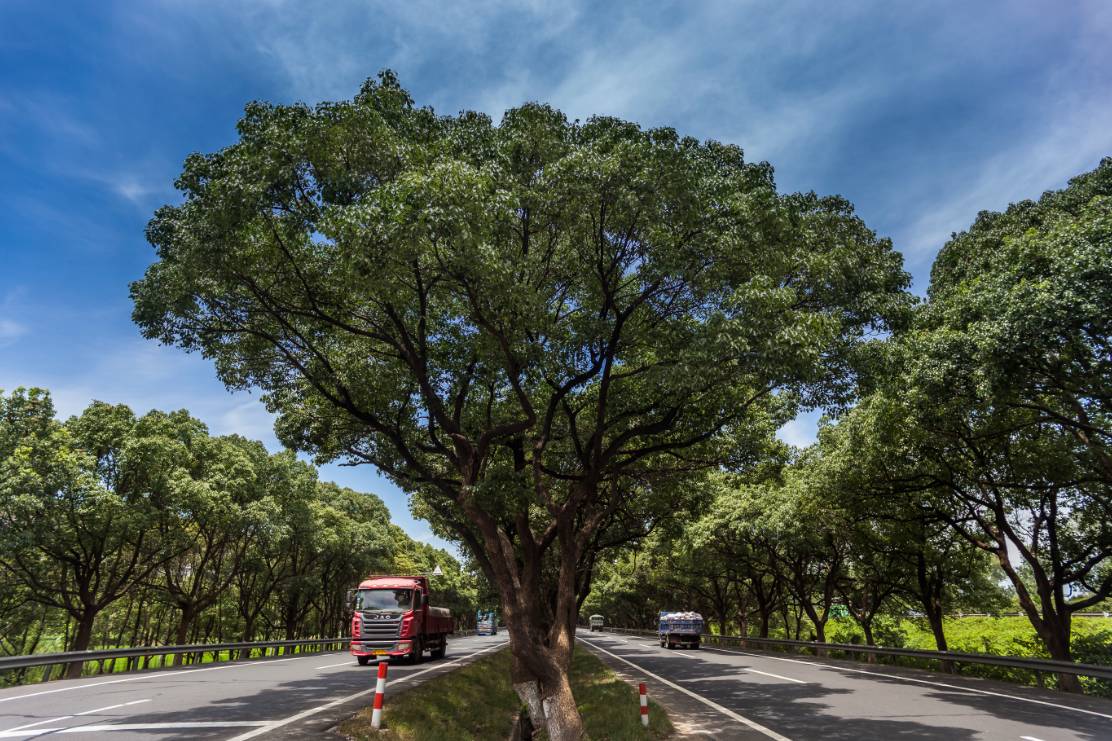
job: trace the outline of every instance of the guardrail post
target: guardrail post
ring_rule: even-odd
[[[371,724],[372,728],[377,730],[381,727],[382,713],[384,702],[384,696],[387,676],[388,662],[383,660],[378,663],[378,667],[376,687],[373,705]]]
[[[647,694],[647,688],[645,683],[639,683],[640,713],[641,725],[647,728],[649,725],[649,710]]]

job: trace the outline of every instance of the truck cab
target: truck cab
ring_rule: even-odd
[[[373,660],[400,658],[419,663],[425,651],[430,651],[433,658],[441,658],[446,654],[447,637],[455,628],[449,609],[430,606],[428,577],[422,576],[372,576],[361,582],[357,589],[349,591],[349,601],[352,611],[350,651],[362,666]]]

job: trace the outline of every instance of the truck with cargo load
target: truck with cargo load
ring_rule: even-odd
[[[659,617],[658,634],[661,646],[671,649],[681,646],[686,646],[697,649],[699,648],[702,634],[704,630],[704,622],[702,616],[696,612],[675,612],[661,611]]]
[[[476,634],[482,636],[497,635],[497,617],[494,611],[488,611],[478,610],[476,616]]]
[[[454,621],[448,608],[430,606],[429,580],[427,576],[370,576],[349,593],[352,616],[350,651],[362,666],[373,660],[399,658],[418,663],[428,650],[433,658],[441,658],[446,654],[447,636],[454,632]]]

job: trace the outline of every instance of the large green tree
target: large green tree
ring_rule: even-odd
[[[88,649],[97,615],[148,579],[172,554],[156,528],[160,508],[170,506],[182,474],[174,441],[162,434],[143,429],[129,409],[97,402],[64,424],[57,422],[49,395],[42,390],[17,390],[6,398],[0,396],[0,439],[5,447],[0,452],[0,566],[27,589],[31,600],[65,611],[77,623],[70,650]],[[70,666],[70,677],[80,673],[81,663]]]
[[[936,432],[935,442],[922,448],[933,461],[945,456],[948,466],[935,472],[956,505],[953,524],[969,541],[995,556],[1017,592],[1020,604],[1054,658],[1070,659],[1071,614],[1098,603],[1112,593],[1112,306],[1112,159],[1105,159],[1096,170],[1073,179],[1066,189],[1014,205],[1002,214],[982,213],[972,227],[943,247],[932,273],[929,303],[907,345],[909,379],[919,391],[917,409],[926,429]],[[1060,678],[1066,689],[1078,689],[1075,677]],[[1031,573],[1031,586],[1022,578],[1020,564]]]
[[[429,505],[468,547],[499,592],[511,639],[515,687],[553,739],[580,738],[583,730],[567,680],[583,563],[595,533],[636,483],[643,496],[669,490],[660,482],[705,466],[747,463],[751,449],[804,403],[838,402],[849,389],[860,342],[906,305],[900,257],[860,222],[842,198],[777,194],[769,165],[745,163],[740,149],[605,117],[574,123],[547,106],[531,104],[507,112],[499,125],[475,112],[447,118],[416,106],[390,73],[366,84],[353,100],[316,106],[251,104],[239,125],[239,141],[217,153],[190,156],[178,183],[185,200],[158,210],[147,231],[159,259],[133,287],[136,319],[146,336],[206,354],[229,387],[261,387],[284,441],[323,459],[371,463]]]
[[[1070,660],[1071,616],[1112,595],[1112,482],[1108,447],[1112,425],[1112,160],[1105,159],[1097,169],[1072,180],[1066,189],[1013,205],[1003,213],[981,213],[969,230],[955,236],[942,250],[933,269],[928,302],[921,307],[912,328],[891,345],[890,371],[871,398],[853,412],[859,443],[851,447],[860,465],[868,465],[895,492],[914,494],[913,507],[925,508],[974,547],[992,556],[1012,584],[1019,603],[1053,658]],[[1065,689],[1080,690],[1077,678],[1065,674],[1058,680]]]

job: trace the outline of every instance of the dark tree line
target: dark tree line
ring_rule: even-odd
[[[260,443],[235,436],[212,436],[202,423],[184,411],[136,415],[125,406],[93,402],[82,414],[59,422],[46,391],[20,389],[0,397],[0,651],[11,654],[100,647],[341,636],[349,629],[345,593],[369,572],[428,572],[439,564],[438,599],[464,617],[473,613],[475,582],[450,554],[413,540],[390,521],[388,509],[378,497],[319,481],[314,468],[287,452],[271,454]]]

